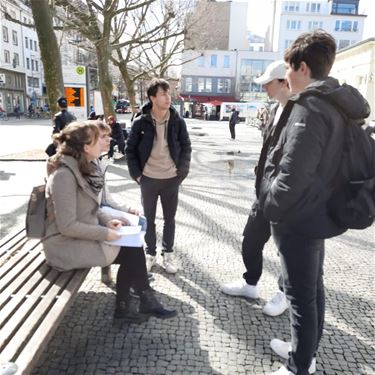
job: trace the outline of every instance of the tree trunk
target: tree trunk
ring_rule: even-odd
[[[53,18],[48,4],[48,0],[30,0],[30,4],[33,16],[38,37],[39,44],[44,70],[45,81],[47,89],[47,94],[52,117],[58,110],[57,101],[59,97],[64,95],[64,84],[61,63],[60,53],[56,36],[53,29]]]
[[[101,93],[102,100],[105,119],[110,115],[115,115],[115,113],[112,102],[112,81],[111,77],[109,73],[109,66],[108,68],[110,54],[109,49],[109,43],[106,38],[102,38],[96,45],[96,50],[98,62],[99,76],[99,86]]]
[[[133,114],[135,111],[136,113],[136,105],[137,105],[135,96],[134,81],[133,81],[128,73],[128,71],[126,68],[126,64],[120,64],[119,67],[120,72],[122,77],[124,81],[125,86],[127,90],[128,95],[128,99],[131,105]]]

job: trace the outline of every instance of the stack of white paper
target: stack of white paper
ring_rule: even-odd
[[[117,240],[106,242],[112,245],[122,246],[139,247],[143,246],[144,237],[145,233],[144,231],[141,231],[141,226],[123,226],[117,230],[121,235],[121,238]]]
[[[116,230],[121,234],[121,238],[117,240],[111,241],[107,241],[108,244],[120,246],[139,247],[143,246],[145,231],[140,230],[143,228],[139,225],[139,216],[125,212],[114,209],[108,206],[105,206],[100,209],[113,218],[126,219],[130,225],[124,226]]]

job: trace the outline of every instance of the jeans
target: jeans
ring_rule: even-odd
[[[147,220],[147,228],[145,236],[146,248],[147,254],[156,255],[156,231],[155,220],[158,197],[160,196],[164,222],[162,241],[162,252],[173,252],[175,232],[175,219],[178,203],[178,195],[180,180],[176,177],[168,179],[156,179],[145,176],[142,176],[140,182],[142,201],[145,216]]]
[[[272,234],[278,248],[281,262],[283,281],[284,279],[284,291],[290,304],[290,318],[292,345],[292,350],[286,365],[289,370],[295,374],[300,375],[308,375],[308,369],[315,354],[318,348],[322,334],[324,322],[325,304],[325,296],[323,280],[324,246],[324,239],[314,239],[292,233],[278,233],[277,228],[272,227]]]

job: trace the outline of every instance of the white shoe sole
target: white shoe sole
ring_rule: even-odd
[[[276,339],[272,339],[274,340],[271,340],[270,345],[271,348],[275,354],[286,360],[289,358],[289,354],[286,355],[277,350],[279,347],[280,346],[276,343],[280,340]],[[313,358],[313,359],[310,366],[308,370],[309,374],[314,374],[316,371],[316,358]],[[291,351],[291,346],[290,349]]]

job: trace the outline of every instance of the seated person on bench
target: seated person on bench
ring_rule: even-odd
[[[94,161],[99,158],[101,151],[99,139],[99,129],[96,121],[73,122],[52,137],[58,144],[57,154],[48,160],[48,178],[46,188],[47,210],[46,239],[43,243],[47,263],[59,271],[68,271],[73,269],[88,268],[96,266],[104,267],[114,263],[120,264],[118,271],[116,283],[116,305],[114,317],[132,323],[140,323],[152,316],[160,318],[170,318],[176,315],[176,310],[165,309],[157,299],[148,282],[144,251],[142,247],[124,247],[114,246],[105,242],[119,239],[120,235],[116,230],[124,223],[105,214],[99,206],[99,196],[104,186],[104,177]],[[131,302],[129,290],[132,285],[140,298],[139,310]],[[102,137],[109,137],[107,133]]]
[[[124,134],[120,124],[117,122],[115,117],[111,115],[109,116],[108,117],[108,123],[111,128],[111,137],[110,146],[108,154],[108,158],[112,158],[114,153],[114,146],[117,145],[120,153],[125,154],[125,143]]]

